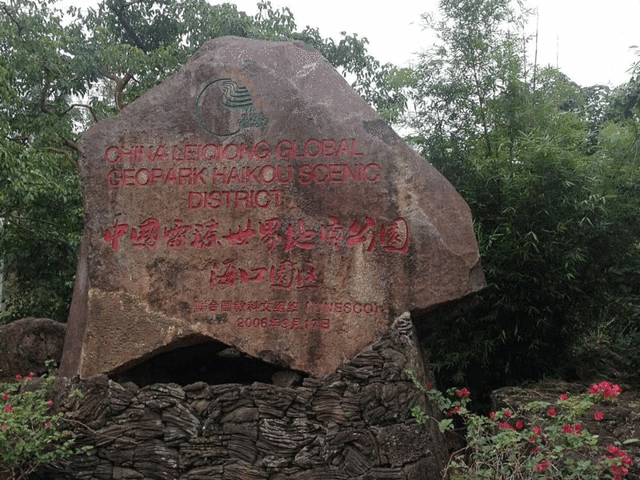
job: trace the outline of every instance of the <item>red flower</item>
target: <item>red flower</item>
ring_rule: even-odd
[[[536,454],[542,451],[543,450],[539,447],[535,447],[532,451],[532,453]]]
[[[5,410],[8,414],[9,413],[12,411],[12,405],[7,405],[5,406]]]
[[[470,396],[470,391],[466,388],[462,388],[456,392],[457,396],[460,397],[469,398]]]
[[[489,416],[491,420],[495,420],[496,416],[495,412],[491,411],[493,412],[490,412]]]
[[[5,424],[3,424],[0,428],[0,430],[5,431],[9,430],[8,429],[8,426]]]
[[[609,388],[610,389],[605,390],[604,395],[605,398],[610,397],[617,397],[622,391],[621,387],[618,386],[620,385],[614,385]]]
[[[430,390],[431,389],[432,389],[434,384],[432,383],[434,382],[430,382],[426,384],[426,389]]]
[[[516,430],[520,431],[521,430],[524,428],[524,422],[522,420],[518,420],[516,423],[515,428],[516,426]]]
[[[54,402],[51,400],[49,400],[46,402],[48,406],[53,406]]]
[[[612,445],[608,447],[609,454],[610,453],[619,457],[626,456],[626,453],[613,445]]]
[[[35,373],[33,372],[29,372],[28,376],[29,378],[33,378],[35,375]]]
[[[508,418],[510,418],[512,416],[512,412],[507,410],[507,411],[504,412],[504,415]]]
[[[18,374],[15,376],[16,380],[21,380],[23,378],[21,374]]]
[[[6,393],[5,392],[2,396],[2,398],[5,402],[6,401],[9,399],[9,395]]]
[[[541,472],[547,469],[549,466],[550,465],[548,461],[546,460],[541,461],[536,467],[537,472]]]
[[[537,440],[535,436],[533,435],[529,438],[529,442],[532,443],[536,443]]]
[[[573,429],[574,427],[574,430],[575,434],[580,435],[582,435],[582,425],[578,423],[575,423]]]
[[[501,429],[506,429],[515,430],[515,428],[511,425],[508,423],[504,422],[500,422],[498,426]]]
[[[623,466],[616,465],[612,465],[611,468],[613,474],[616,475],[626,475],[628,472],[628,468],[627,468]]]
[[[537,426],[533,428],[534,433],[537,435],[541,436],[542,434],[542,429],[538,426]]]
[[[598,411],[597,410],[594,414],[594,420],[599,421],[603,420],[604,418],[604,416],[602,412]]]
[[[561,394],[560,397],[561,400],[564,401],[568,400],[569,396],[568,394]]]
[[[549,411],[547,412],[549,416],[556,416],[557,412],[556,412],[555,408],[551,408],[547,410]]]
[[[49,428],[51,427],[51,423],[47,421],[48,422],[45,422],[44,426],[46,427],[44,428]]]
[[[562,427],[563,431],[568,434],[573,434],[574,432],[573,428],[571,425],[567,424]]]
[[[448,416],[450,416],[450,417],[457,413],[459,413],[461,409],[461,406],[456,406],[448,412]]]
[[[603,381],[598,384],[593,384],[590,388],[589,393],[594,394],[602,394],[604,398],[614,398],[618,396],[623,390],[617,385],[613,385],[609,382]]]

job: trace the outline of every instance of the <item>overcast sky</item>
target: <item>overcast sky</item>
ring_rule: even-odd
[[[639,59],[628,47],[640,44],[640,29],[637,24],[640,17],[640,0],[611,0],[604,2],[593,0],[525,0],[529,8],[537,7],[539,16],[539,35],[538,64],[557,66],[575,82],[583,86],[598,84],[616,86],[629,80],[628,68]],[[368,38],[370,53],[384,63],[389,62],[402,66],[415,59],[416,53],[429,47],[433,40],[431,34],[423,29],[420,14],[437,11],[438,0],[392,0],[379,3],[380,7],[375,7],[373,0],[270,0],[274,8],[288,6],[293,13],[299,28],[309,25],[318,28],[323,36],[339,39],[342,31]],[[239,9],[253,16],[257,13],[257,0],[237,0],[228,2],[237,4]],[[74,4],[81,7],[98,4],[98,0],[63,0],[62,5]],[[532,17],[530,27],[531,34],[535,31],[536,20]],[[208,0],[215,5],[224,1]]]
[[[531,8],[537,7],[539,18],[539,35],[538,64],[557,66],[575,82],[581,85],[608,84],[615,86],[628,81],[630,76],[627,70],[638,59],[628,47],[640,44],[640,0],[610,0],[606,2],[578,0],[527,0],[526,5]],[[388,62],[403,65],[415,58],[415,53],[428,48],[433,39],[429,32],[423,29],[420,14],[437,11],[438,0],[393,0],[379,3],[380,7],[375,7],[372,0],[324,0],[311,2],[303,0],[270,0],[274,7],[288,6],[293,13],[299,28],[308,25],[319,28],[321,35],[339,38],[340,32],[354,33],[368,38],[370,53],[384,63]],[[257,13],[256,0],[237,0],[238,9],[253,15]],[[531,33],[535,32],[536,20],[532,17],[530,27]]]

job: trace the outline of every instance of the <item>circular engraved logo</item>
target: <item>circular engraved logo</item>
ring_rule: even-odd
[[[265,127],[269,121],[263,114],[256,111],[249,90],[244,86],[229,78],[222,78],[213,81],[206,85],[198,96],[196,103],[196,118],[199,125],[207,132],[218,137],[226,137],[236,134],[241,130],[250,127]]]

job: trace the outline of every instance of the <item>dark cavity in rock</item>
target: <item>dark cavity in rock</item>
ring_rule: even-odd
[[[291,370],[284,370],[280,367],[241,353],[236,349],[220,342],[211,341],[189,346],[185,346],[161,353],[129,369],[118,374],[111,375],[112,379],[120,383],[132,382],[141,387],[157,383],[174,383],[183,386],[202,381],[212,385],[229,383],[250,385],[255,382],[270,384],[280,382],[286,377],[292,387],[300,383],[307,375]]]

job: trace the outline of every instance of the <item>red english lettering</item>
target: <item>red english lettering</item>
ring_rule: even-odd
[[[219,180],[224,184],[225,183],[226,175],[226,167],[223,167],[221,174],[217,172],[217,167],[214,167],[212,174],[212,184],[216,184],[218,179]]]
[[[367,182],[371,183],[375,183],[379,181],[381,177],[381,167],[376,164],[372,163],[367,165],[364,169],[365,178]]]
[[[265,208],[269,206],[270,202],[270,196],[268,191],[264,190],[259,190],[255,195],[255,203],[258,207],[263,208]],[[266,202],[261,204],[259,199],[261,194],[262,194],[267,197],[266,198]]]
[[[270,165],[265,165],[260,172],[260,178],[262,181],[262,183],[269,184],[273,183],[275,180],[275,169],[274,167]],[[269,170],[267,169],[270,169],[270,173],[265,173]]]
[[[287,167],[287,178],[283,178],[282,173],[282,167],[278,166],[276,170],[278,183],[283,184],[290,184],[293,178],[293,166],[289,165]]]
[[[131,186],[135,185],[135,178],[134,180],[135,169],[124,169],[123,172],[123,178],[124,182],[123,185],[126,186]]]
[[[326,181],[328,179],[329,175],[329,168],[327,165],[323,164],[319,164],[314,167],[313,172],[313,176],[316,183],[322,183]],[[326,172],[322,178],[319,175],[319,171],[320,173],[321,169],[324,169]]]
[[[173,168],[170,168],[166,176],[164,181],[164,185],[169,185],[167,184],[173,183],[174,185],[178,185],[179,183],[174,170]]]
[[[188,168],[180,168],[178,171],[178,178],[179,176],[178,183],[180,185],[185,185],[190,183],[190,179],[192,174],[192,169]]]
[[[252,169],[249,167],[243,167],[244,171],[244,174],[245,182],[248,183],[252,181],[256,184],[260,183],[258,178],[257,176],[260,169],[260,167],[254,167],[256,168]]]
[[[199,172],[197,169],[193,169],[193,177],[192,175],[193,184],[197,184],[199,180],[202,184],[206,184],[206,183],[203,176],[206,169],[202,168]]]
[[[298,182],[304,185],[309,185],[313,180],[312,172],[312,168],[310,164],[305,164],[300,167],[298,171]]]
[[[172,157],[174,162],[184,161],[184,158],[180,158],[178,154],[179,154],[178,147],[176,146],[175,145],[173,149],[173,153]]]
[[[255,149],[257,153],[257,157],[264,160],[269,158],[271,154],[270,150],[269,145],[266,141],[261,141],[256,145]]]
[[[335,145],[335,140],[331,139],[323,139],[322,142],[322,155],[325,157],[331,157],[335,155],[336,154]]]
[[[162,169],[153,169],[151,170],[152,176],[151,183],[154,184],[155,184],[157,180],[160,180],[163,176],[164,173]]]
[[[199,156],[200,161],[209,161],[209,162],[217,160],[218,148],[216,145],[208,144],[200,149]]]
[[[234,160],[237,158],[238,154],[238,149],[237,145],[233,144],[228,144],[230,145],[225,146],[223,150],[223,154],[227,160]],[[234,155],[232,156],[229,155],[229,151],[230,149],[234,149],[233,150]]]
[[[105,151],[104,156],[106,161],[110,164],[115,164],[123,161],[121,153],[121,148],[116,146],[109,146]]]
[[[330,164],[329,167],[329,172],[328,179],[329,183],[334,183],[332,184],[344,182],[345,177],[344,176],[344,169],[348,166],[337,164]]]
[[[205,196],[203,193],[195,192],[189,192],[188,198],[189,210],[197,210],[203,208],[204,204]]]
[[[238,175],[238,171],[237,167],[232,167],[230,172],[229,175],[224,183],[228,185],[230,183],[233,181],[235,183],[241,183]]]
[[[151,176],[149,175],[149,171],[146,169],[139,169],[135,174],[135,184],[138,186],[144,186],[148,185],[151,180]]]
[[[291,157],[291,142],[290,142],[286,140],[282,140],[277,144],[276,149],[276,153],[279,159],[287,159]]]
[[[337,153],[336,152],[336,157],[343,153],[351,154],[349,147],[349,145],[346,139],[342,139],[340,142]]]
[[[198,146],[196,145],[186,145],[184,149],[184,160],[187,161],[196,161],[198,157]]]
[[[167,158],[164,145],[160,145],[156,150],[155,154],[152,159],[151,161],[153,162],[161,160],[165,162],[167,161]]]
[[[113,169],[108,173],[107,178],[107,183],[109,187],[118,187],[122,186],[122,174],[121,170]]]
[[[309,139],[305,144],[304,151],[307,158],[315,159],[320,155],[321,151],[321,144],[319,140],[313,139]]]
[[[304,151],[302,154],[298,154],[298,148],[297,141],[293,141],[292,154],[291,158],[294,159],[300,159],[304,158]]]
[[[364,155],[364,153],[358,152],[356,152],[356,139],[354,138],[353,137],[351,147],[352,145],[351,152],[353,157],[360,157]]]

